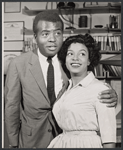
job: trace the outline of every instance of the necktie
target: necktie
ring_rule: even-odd
[[[47,74],[47,89],[49,98],[51,103],[51,107],[52,107],[56,99],[55,95],[54,86],[54,68],[52,64],[52,58],[50,57],[49,56],[47,60],[49,64]],[[62,131],[59,127],[55,119],[53,113],[52,115],[52,111],[51,111],[53,122],[54,120],[55,125],[56,126],[52,128],[52,132],[54,137],[55,138],[57,134],[55,130],[56,127],[57,132],[60,134]]]
[[[47,74],[47,87],[48,95],[51,103],[51,107],[52,106],[56,99],[55,95],[54,86],[54,68],[52,64],[52,58],[50,57],[49,56],[47,60],[49,64]]]

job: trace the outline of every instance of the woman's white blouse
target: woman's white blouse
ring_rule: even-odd
[[[72,83],[70,80],[70,84],[67,90],[62,96],[54,105],[53,109],[53,113],[59,125],[63,130],[63,132],[70,131],[93,131],[100,132],[102,143],[112,142],[116,142],[116,124],[115,107],[107,107],[106,104],[100,102],[98,98],[98,95],[101,91],[109,89],[108,88],[103,82],[96,79],[93,73],[89,71],[89,74],[80,82],[76,85],[77,86],[72,87]]]

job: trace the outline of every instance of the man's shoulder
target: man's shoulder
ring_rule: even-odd
[[[17,62],[21,61],[25,61],[29,59],[33,53],[31,50],[30,52],[24,53],[23,53],[20,55],[14,58],[13,61]]]
[[[11,60],[13,61],[10,62],[10,66],[16,65],[17,66],[21,66],[21,67],[25,66],[31,61],[32,57],[36,55],[37,54],[34,54],[31,50],[30,52],[24,53],[22,53],[22,54],[18,56]]]

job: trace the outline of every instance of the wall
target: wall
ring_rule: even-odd
[[[32,29],[33,19],[36,16],[30,16],[23,14],[23,10],[25,6],[29,9],[36,10],[46,9],[46,4],[48,4],[47,7],[49,9],[51,9],[51,3],[52,2],[21,2],[21,12],[19,13],[4,13],[4,22],[15,21],[24,21],[24,28],[31,29]],[[10,42],[4,42],[4,49],[3,47],[4,55],[4,73],[6,74],[7,69],[10,61],[15,57],[21,54],[24,49],[25,45],[24,41],[19,42],[17,41],[14,41]],[[106,27],[106,23],[109,22],[109,15],[111,14],[103,14],[97,15],[99,14],[95,14],[93,15],[92,24],[92,28],[93,28],[95,24],[102,25],[105,27]],[[75,23],[74,27],[77,28],[78,28],[78,20],[80,16],[81,15],[74,15],[74,19]],[[83,2],[75,2],[76,6],[76,8],[83,8]],[[29,36],[30,35],[27,35],[23,37],[26,42],[30,37],[33,38],[33,35]],[[86,14],[83,14],[88,16],[88,27],[90,23],[90,15]],[[68,22],[64,21],[65,25],[65,28],[69,26],[70,24]],[[53,2],[52,4],[53,4],[52,8],[55,9],[56,9],[56,2]],[[109,3],[107,2],[99,2],[99,4],[107,5]],[[63,16],[67,19],[68,19],[66,15]],[[92,3],[95,4],[95,2]],[[87,2],[86,3],[87,5]],[[103,33],[102,34],[103,36]]]
[[[4,15],[4,19],[5,23],[7,21],[24,21],[25,27],[25,28],[30,29],[32,29],[33,18],[36,16],[32,16],[24,15],[22,12],[22,8],[23,10],[25,6],[29,8],[30,9],[34,9],[32,10],[39,9],[37,10],[43,9],[47,8],[46,7],[47,2],[21,2],[21,12],[19,13],[5,13]],[[5,42],[4,45],[4,50],[22,50],[23,48],[23,42]],[[102,15],[102,17],[95,15],[93,17],[92,23],[92,27],[94,27],[95,23],[97,24],[101,24],[105,26],[106,26],[105,22],[109,22],[108,21],[109,16],[107,15],[100,14]],[[83,2],[75,2],[76,6],[76,8],[82,8],[83,6]],[[74,21],[78,24],[78,21],[79,15],[75,15]],[[57,8],[56,7],[56,2],[53,2],[53,9]],[[48,5],[48,9],[51,9],[51,2],[49,2]],[[66,22],[65,24],[65,28],[67,26]],[[74,27],[78,27],[78,25],[74,25],[76,26]],[[107,3],[108,2],[104,3],[107,4]]]

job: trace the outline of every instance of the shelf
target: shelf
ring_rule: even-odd
[[[104,28],[97,29],[93,28],[95,29],[83,28],[79,28],[77,29],[66,29],[64,30],[64,34],[75,34],[88,33],[110,33],[110,29]],[[28,29],[24,28],[26,29],[22,32],[26,35],[33,35],[33,31],[30,29]],[[121,29],[115,29],[115,31],[113,32],[121,33]],[[112,30],[111,31],[112,33]]]
[[[114,77],[116,76],[111,76],[104,78],[107,80],[121,80],[121,77],[116,77],[118,76]]]
[[[116,55],[112,57],[110,57],[106,59],[100,61],[101,64],[112,65],[117,66],[121,66],[121,54],[117,55]]]
[[[102,64],[109,65],[121,66],[121,60],[109,60],[105,61],[107,60],[103,60],[99,62]]]
[[[96,76],[97,79],[102,80],[121,80],[121,77],[109,76],[110,77],[102,76]]]
[[[121,13],[121,9],[120,5],[119,7],[103,6],[105,7],[96,7],[82,8],[78,8],[72,9],[74,12],[74,14],[85,14],[89,13],[87,14],[103,13]],[[33,10],[29,9],[25,6],[23,10],[22,8],[22,13],[29,16],[34,16],[41,12],[45,11],[49,11],[50,13],[50,11],[59,13],[59,9],[47,9],[37,10]],[[70,11],[70,7],[69,9],[67,8],[63,9],[61,9],[63,15],[64,14],[69,13]]]
[[[121,32],[121,29],[113,29],[109,28],[109,32],[118,32],[116,33]]]
[[[96,76],[97,79],[101,80],[105,80],[107,78],[104,76]]]
[[[121,54],[121,51],[105,51],[101,50],[100,53],[103,54]]]
[[[75,34],[88,33],[107,33],[114,32],[121,33],[121,29],[115,29],[101,28],[94,28],[90,29],[88,26],[87,28],[83,28],[73,29],[66,29],[64,30],[64,34],[71,34],[71,33]]]

